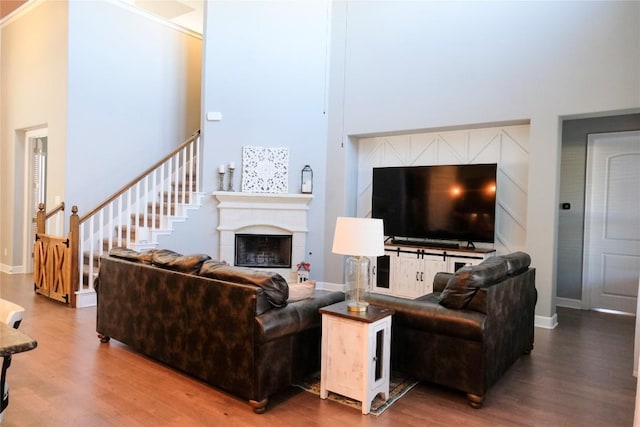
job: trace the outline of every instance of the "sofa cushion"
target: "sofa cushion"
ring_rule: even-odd
[[[212,259],[208,255],[202,254],[182,255],[173,251],[165,249],[155,250],[152,254],[152,264],[157,267],[189,274],[198,274],[204,261]]]
[[[139,262],[144,264],[151,265],[153,261],[153,254],[160,250],[156,249],[152,249],[144,252],[138,252],[132,249],[127,248],[123,247],[114,247],[109,251],[109,255],[118,258],[127,260],[133,262]]]
[[[440,296],[439,303],[447,308],[456,309],[460,309],[465,308],[480,287],[485,287],[504,279],[507,275],[507,262],[499,257],[491,258],[476,266],[466,266],[460,269],[450,278]]]
[[[217,267],[221,265],[228,265],[226,261],[221,261],[210,259],[203,262],[199,271],[198,275],[205,277],[214,278],[215,272]]]
[[[289,288],[287,282],[281,275],[271,272],[255,270],[250,268],[231,266],[223,263],[206,261],[198,273],[202,276],[230,282],[251,285],[259,287],[263,289],[270,304],[276,307],[281,307],[286,305],[289,294]]]
[[[144,258],[140,258],[140,253],[134,250],[123,247],[112,247],[109,252],[109,256],[134,262],[144,262]]]

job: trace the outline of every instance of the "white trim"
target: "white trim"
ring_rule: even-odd
[[[172,29],[202,40],[203,38],[202,34],[189,29],[157,16],[138,8],[124,0],[102,0],[104,1],[145,18],[160,24]],[[29,0],[9,14],[0,21],[0,28],[11,23],[28,13],[46,1],[44,0]]]
[[[82,308],[89,307],[97,305],[97,295],[94,289],[88,291],[84,290],[82,291],[76,291],[76,308]]]
[[[578,299],[556,297],[556,306],[574,309],[578,309],[581,310],[582,308],[582,301]]]
[[[11,274],[24,274],[24,265],[12,266],[4,264],[0,264],[0,273]]]
[[[342,284],[327,282],[317,282],[316,285],[316,289],[332,291],[341,292],[345,291],[344,290],[344,285]]]
[[[44,2],[46,0],[30,0],[17,8],[1,20],[0,21],[0,27],[7,25],[18,19],[32,10]]]
[[[138,8],[125,0],[102,0],[104,1],[129,11],[140,16],[170,28],[202,40],[203,36],[199,33],[174,23],[164,18],[155,15],[142,9]]]
[[[557,314],[555,314],[551,317],[549,317],[536,315],[534,324],[536,328],[537,327],[545,329],[553,329],[558,325],[557,318]]]

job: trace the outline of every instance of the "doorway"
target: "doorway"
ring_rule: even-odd
[[[562,121],[562,146],[557,237],[556,280],[556,306],[587,310],[591,309],[590,295],[586,290],[584,277],[587,246],[585,241],[586,217],[586,196],[588,191],[586,187],[587,148],[590,135],[614,134],[640,131],[640,111],[615,115],[590,116],[586,117],[566,119]]]
[[[47,204],[46,196],[47,192],[47,164],[48,128],[41,128],[25,132],[25,203],[25,217],[30,219],[25,225],[24,238],[25,245],[24,258],[25,273],[33,273],[33,252],[36,229],[36,217],[40,203]]]
[[[587,302],[588,308],[629,313],[634,313],[636,309],[640,271],[640,178],[640,131],[597,134],[588,135],[587,154],[585,220],[583,276],[583,301]]]

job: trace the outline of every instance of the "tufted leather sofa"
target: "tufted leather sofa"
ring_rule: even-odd
[[[276,274],[231,266],[212,260],[206,255],[182,255],[164,250],[143,253],[117,248],[101,258],[99,273],[96,283],[97,299],[97,333],[103,343],[113,338],[144,354],[249,401],[256,413],[264,413],[270,396],[319,369],[321,321],[319,308],[343,300],[344,293],[315,290],[311,297],[294,302],[288,301],[288,285],[282,277]]]
[[[535,306],[537,299],[535,284],[535,269],[530,267],[530,257],[526,253],[518,252],[507,255],[499,256],[488,259],[476,266],[463,267],[454,274],[438,273],[434,279],[434,293],[413,300],[369,293],[367,298],[371,303],[395,309],[392,330],[392,363],[395,370],[406,373],[427,381],[466,392],[470,405],[476,408],[482,407],[487,391],[522,354],[528,354],[533,350]]]

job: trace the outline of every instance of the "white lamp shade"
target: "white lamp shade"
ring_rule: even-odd
[[[332,252],[338,254],[356,256],[379,256],[384,255],[383,219],[367,218],[337,217]]]

